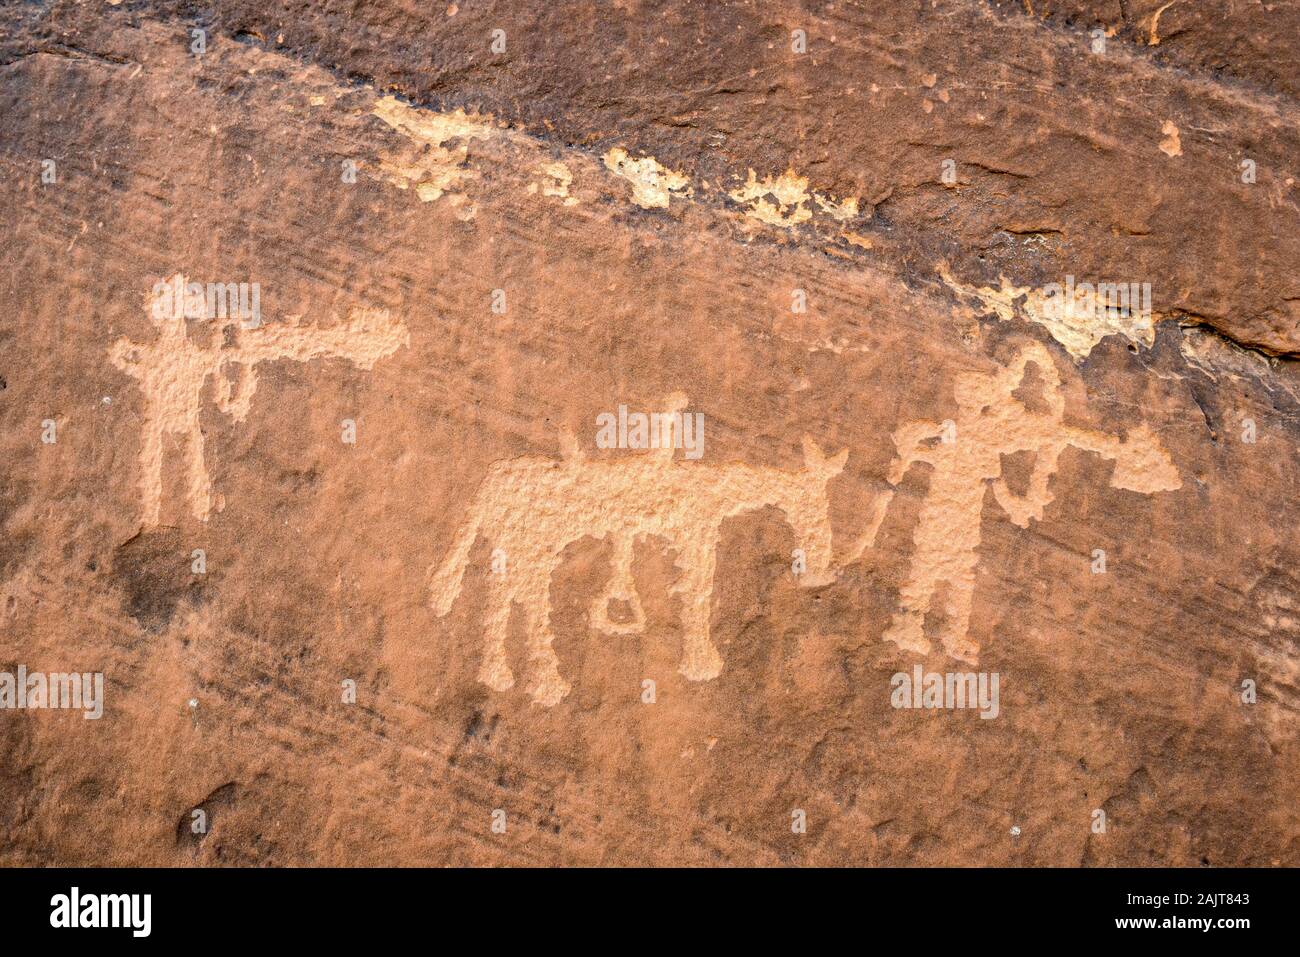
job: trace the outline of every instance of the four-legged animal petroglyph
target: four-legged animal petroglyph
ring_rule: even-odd
[[[1046,347],[1035,343],[1025,347],[1008,367],[993,375],[965,374],[957,377],[955,388],[958,410],[954,431],[945,442],[941,423],[909,422],[892,435],[898,453],[887,479],[896,486],[914,462],[931,464],[930,485],[913,535],[915,546],[908,580],[901,591],[901,609],[883,637],[905,649],[927,654],[931,645],[924,635],[924,620],[941,585],[946,585],[948,621],[942,644],[949,655],[976,664],[978,646],[968,635],[986,485],[991,484],[995,499],[1017,526],[1027,527],[1031,518],[1040,520],[1053,497],[1048,484],[1067,445],[1096,453],[1115,462],[1111,486],[1148,494],[1181,488],[1179,472],[1152,432],[1143,424],[1122,440],[1106,434],[1064,425],[1064,399],[1057,369]],[[1001,455],[1028,451],[1037,454],[1024,495],[1012,494],[1002,474]],[[1015,398],[1031,363],[1038,369],[1047,412],[1033,411]],[[873,517],[877,528],[881,516],[879,508]]]
[[[631,573],[633,545],[640,538],[660,538],[675,550],[683,572],[674,590],[682,596],[683,652],[679,671],[690,680],[708,680],[720,673],[723,663],[710,637],[710,617],[717,549],[724,519],[771,505],[782,511],[807,555],[806,584],[823,580],[831,565],[831,537],[827,483],[843,469],[848,450],[828,458],[808,439],[804,439],[804,466],[795,472],[737,464],[711,466],[673,461],[673,448],[606,461],[589,461],[572,447],[563,460],[527,457],[494,464],[480,487],[445,559],[432,580],[432,605],[440,616],[447,614],[460,593],[471,550],[481,536],[506,555],[508,566],[503,574],[491,574],[484,653],[478,679],[499,692],[513,687],[515,677],[505,655],[505,641],[514,605],[523,610],[532,674],[527,688],[534,701],[550,707],[569,692],[552,647],[550,586],[567,545],[587,536],[613,540],[613,575],[592,609],[592,625],[601,630],[638,634],[646,624]],[[609,601],[626,600],[632,607],[632,623],[613,623],[608,614]]]
[[[216,399],[219,409],[241,422],[248,414],[257,385],[257,363],[282,359],[304,362],[323,357],[343,357],[368,370],[409,341],[409,331],[385,310],[356,309],[345,322],[326,327],[299,325],[294,318],[248,330],[237,321],[221,324],[211,345],[200,345],[190,339],[185,320],[153,318],[159,336],[148,345],[121,338],[113,346],[109,355],[115,365],[140,383],[147,406],[140,456],[143,520],[147,528],[159,524],[161,511],[164,441],[166,436],[179,436],[186,446],[188,487],[187,494],[193,516],[202,521],[208,518],[211,500],[210,482],[204,458],[204,441],[200,423],[202,393],[208,376],[216,377]],[[238,365],[241,376],[238,391],[226,370]]]

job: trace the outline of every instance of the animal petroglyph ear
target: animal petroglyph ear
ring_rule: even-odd
[[[833,456],[826,456],[811,438],[805,435],[802,439],[802,447],[805,466],[810,470],[832,476],[839,474],[843,469],[847,460],[849,450],[845,448]]]
[[[665,411],[670,414],[678,413],[684,411],[689,403],[689,398],[683,391],[674,391],[666,397],[664,403]]]

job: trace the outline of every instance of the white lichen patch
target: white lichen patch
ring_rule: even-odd
[[[942,264],[939,269],[940,278],[957,293],[976,299],[1004,323],[1018,317],[1040,324],[1077,360],[1085,359],[1100,341],[1110,335],[1120,335],[1149,349],[1154,345],[1156,315],[1136,308],[1118,309],[1079,294],[1070,303],[1061,295],[1027,286],[1015,286],[1000,275],[998,288],[972,286],[955,281]]]
[[[467,167],[469,139],[488,139],[496,132],[490,117],[466,114],[462,109],[447,113],[418,109],[391,97],[383,97],[375,103],[372,112],[390,126],[405,135],[414,149],[414,155],[383,155],[380,159],[380,169],[391,183],[401,189],[413,188],[423,202],[432,202],[478,174]],[[458,140],[458,145],[448,148],[444,144]]]
[[[735,202],[745,207],[745,215],[766,224],[783,227],[792,227],[812,219],[812,213],[807,204],[811,197],[808,191],[808,179],[790,170],[775,178],[767,177],[759,181],[754,170],[749,169],[746,184],[728,192],[728,196]]]
[[[394,97],[389,96],[380,98],[375,104],[372,112],[391,126],[413,139],[437,147],[453,139],[487,139],[496,132],[489,115],[467,114],[461,109],[446,113],[422,109],[404,103]]]
[[[694,194],[688,178],[682,173],[669,169],[650,156],[633,160],[623,148],[613,148],[603,156],[605,167],[631,184],[633,192],[632,198],[635,203],[643,208],[668,208],[673,195],[689,197]]]
[[[564,163],[558,161],[543,164],[539,170],[543,177],[542,189],[543,195],[561,199],[566,206],[576,205],[579,201],[569,193],[569,188],[573,180],[573,175]]]
[[[859,201],[857,197],[849,197],[841,201],[836,201],[834,197],[814,192],[813,196],[817,205],[822,211],[837,221],[844,222],[857,217],[859,213]]]
[[[831,195],[809,191],[809,180],[790,169],[776,177],[766,177],[760,181],[751,168],[744,185],[728,192],[729,199],[745,207],[746,216],[769,225],[789,228],[812,219],[814,214],[814,208],[838,222],[845,222],[859,216],[859,201],[857,197],[849,197],[839,200]]]

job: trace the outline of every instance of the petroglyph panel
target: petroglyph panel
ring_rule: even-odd
[[[529,635],[530,693],[536,702],[553,706],[569,692],[552,648],[550,584],[567,545],[587,536],[613,541],[612,574],[588,612],[592,628],[611,633],[641,633],[646,621],[632,575],[633,545],[642,538],[656,538],[677,551],[685,568],[678,590],[684,597],[682,674],[695,681],[717,677],[723,664],[709,637],[709,614],[719,530],[724,518],[771,505],[780,508],[810,550],[809,583],[824,583],[833,566],[826,482],[842,469],[849,450],[829,461],[805,438],[805,469],[797,474],[735,466],[692,466],[674,461],[672,446],[628,462],[588,462],[575,446],[566,460],[520,459],[493,466],[478,492],[448,556],[433,576],[432,603],[439,616],[445,616],[460,593],[471,549],[482,536],[504,566],[493,569],[480,680],[497,691],[510,690],[516,680],[504,652],[513,607],[520,606]],[[930,465],[929,487],[914,531],[910,571],[899,596],[900,609],[882,635],[906,651],[927,655],[932,648],[923,626],[937,593],[943,595],[946,625],[941,646],[953,658],[977,665],[979,644],[968,634],[986,490],[1015,525],[1025,529],[1054,499],[1050,485],[1063,450],[1072,446],[1114,462],[1111,486],[1148,495],[1182,487],[1177,467],[1145,424],[1123,438],[1067,425],[1059,373],[1047,348],[1030,342],[1004,370],[991,374],[961,374],[956,381],[957,419],[943,422],[909,421],[891,435],[898,454],[889,469],[888,483],[896,487],[916,462]],[[848,562],[868,556],[892,499],[892,490],[865,502],[865,530]],[[1002,456],[1030,452],[1035,459],[1025,492],[1013,493],[1002,475]],[[1016,395],[1028,382],[1031,367],[1041,376],[1033,409]],[[631,621],[614,621],[608,613],[614,601],[628,606]]]
[[[90,3],[9,3],[0,37],[0,259],[0,626],[10,669],[104,673],[103,719],[0,708],[0,865],[212,866],[898,865],[1279,867],[1300,865],[1300,536],[1300,316],[1294,6],[1175,4],[1149,25],[1160,0],[1124,10],[1090,1],[766,5],[620,2],[598,14],[551,4],[290,4],[282,0]],[[182,266],[195,276],[257,279],[301,320],[141,322],[141,293]],[[671,452],[591,435],[602,413],[646,408],[678,389],[707,417],[708,443]],[[984,687],[997,701],[961,709],[957,689]],[[912,707],[894,707],[897,674],[912,675]]]

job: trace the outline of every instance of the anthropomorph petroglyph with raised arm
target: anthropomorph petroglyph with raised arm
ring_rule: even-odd
[[[805,585],[826,581],[832,556],[827,483],[843,469],[848,450],[828,458],[808,439],[804,440],[804,467],[791,471],[737,464],[715,466],[675,461],[672,447],[603,461],[588,460],[571,442],[563,459],[528,457],[495,463],[482,483],[446,557],[432,577],[431,602],[439,616],[446,615],[460,593],[472,548],[480,536],[506,556],[505,573],[488,575],[490,590],[480,680],[499,692],[512,688],[515,678],[504,651],[512,610],[517,604],[524,615],[531,669],[528,690],[535,702],[550,707],[569,692],[552,647],[550,586],[567,545],[587,536],[613,543],[613,570],[608,583],[591,608],[592,626],[607,631],[638,634],[646,625],[631,573],[633,544],[641,538],[659,538],[676,551],[682,574],[674,590],[682,597],[683,652],[679,671],[690,680],[707,680],[719,675],[723,662],[709,635],[717,548],[724,519],[771,505],[782,511],[806,553]],[[608,614],[608,602],[620,600],[632,606],[632,622],[615,624]]]
[[[409,330],[385,310],[355,309],[346,321],[325,327],[300,325],[299,317],[246,330],[239,321],[221,322],[209,345],[198,344],[190,337],[185,319],[160,318],[153,309],[148,309],[158,333],[152,342],[141,344],[122,337],[111,348],[110,357],[115,366],[140,383],[146,405],[140,456],[140,482],[145,527],[158,526],[161,514],[164,444],[167,437],[176,436],[185,444],[187,496],[193,517],[205,522],[211,508],[211,485],[205,461],[200,416],[203,391],[208,377],[215,377],[215,397],[219,409],[241,422],[248,414],[258,383],[257,364],[282,359],[304,362],[319,358],[341,357],[367,370],[409,342]],[[240,373],[238,389],[228,373],[236,366]]]
[[[942,640],[945,651],[954,658],[975,664],[979,645],[968,636],[986,486],[991,486],[996,501],[1018,527],[1027,527],[1031,519],[1040,520],[1053,495],[1048,484],[1067,445],[1093,452],[1115,462],[1111,486],[1147,494],[1181,488],[1179,472],[1152,432],[1143,424],[1132,430],[1125,439],[1063,424],[1064,399],[1055,362],[1044,345],[1033,343],[1024,347],[1009,366],[992,374],[961,374],[954,385],[959,415],[953,423],[909,422],[892,435],[898,453],[887,479],[896,486],[915,462],[931,465],[928,490],[916,525],[909,577],[900,594],[900,609],[883,637],[907,650],[928,654],[931,645],[924,635],[924,619],[940,586],[946,586],[947,626]],[[1001,455],[1032,451],[1036,456],[1025,493],[1013,494],[1002,475]],[[1033,411],[1015,397],[1031,363],[1039,372],[1046,411]],[[878,528],[878,508],[872,518]]]

